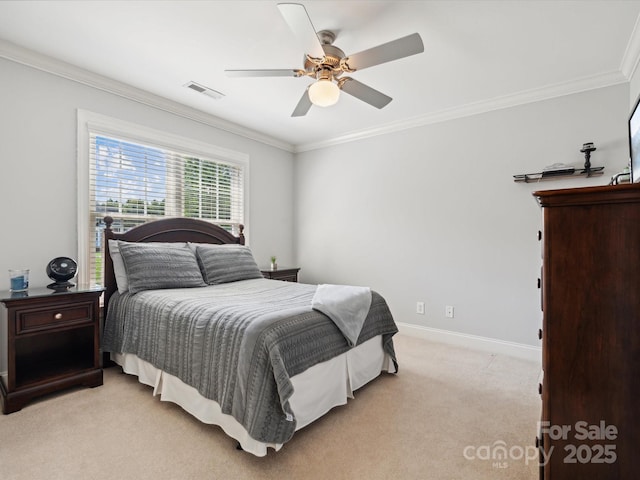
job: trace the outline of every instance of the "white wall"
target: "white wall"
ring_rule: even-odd
[[[536,280],[540,272],[540,245],[536,238],[542,215],[531,193],[536,190],[604,184],[627,164],[626,127],[629,93],[629,85],[620,85],[421,127],[297,155],[295,167],[295,245],[302,281],[313,283],[339,283],[371,286],[386,298],[397,321],[530,345],[539,345],[536,334],[541,321],[540,300]],[[513,183],[512,174],[535,172],[555,162],[583,165],[582,145],[592,140],[598,150],[592,154],[592,165],[605,165],[605,176],[589,179],[554,180],[533,184]],[[416,301],[425,301],[426,315],[415,314]],[[445,318],[445,305],[455,306],[455,318]],[[576,289],[583,279],[576,278]]]
[[[77,248],[76,209],[76,110],[80,108],[245,153],[250,156],[250,217],[245,224],[250,245],[259,263],[267,265],[271,254],[276,254],[283,264],[293,262],[292,205],[293,154],[99,90],[0,58],[0,289],[9,289],[8,268],[29,268],[31,272],[31,286],[44,286],[51,282],[45,274],[45,266],[52,258],[65,255],[76,259]],[[6,342],[4,325],[0,325],[0,348]],[[5,355],[0,353],[0,372],[6,370]]]

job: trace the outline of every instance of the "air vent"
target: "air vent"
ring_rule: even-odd
[[[208,96],[216,100],[220,99],[225,96],[225,95],[215,90],[197,83],[192,81],[190,81],[184,85],[184,86],[193,90],[197,92]]]

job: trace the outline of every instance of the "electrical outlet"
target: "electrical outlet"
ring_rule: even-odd
[[[452,306],[446,306],[445,309],[445,314],[447,318],[453,318],[454,316],[454,307]]]
[[[416,313],[419,314],[424,314],[425,312],[425,306],[424,302],[417,302],[416,305]]]

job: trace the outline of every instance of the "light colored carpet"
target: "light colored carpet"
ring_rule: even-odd
[[[398,375],[384,375],[357,392],[355,398],[297,433],[281,451],[259,458],[235,449],[235,443],[217,427],[200,423],[176,406],[152,396],[150,387],[139,384],[136,378],[121,373],[119,368],[105,369],[105,385],[94,389],[75,389],[30,403],[21,411],[0,417],[0,477],[5,480],[144,479],[430,479],[537,479],[537,461],[525,458],[532,451],[542,404],[536,390],[540,364],[397,335],[395,341],[400,367]],[[502,444],[510,452],[504,460],[483,459]]]

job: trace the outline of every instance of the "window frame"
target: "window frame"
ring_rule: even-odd
[[[91,134],[117,138],[126,141],[179,152],[188,156],[227,163],[231,164],[243,170],[243,202],[242,221],[245,226],[249,224],[249,199],[250,158],[248,154],[137,124],[89,111],[78,109],[77,114],[77,244],[78,265],[77,283],[86,285],[91,283],[90,254],[90,225],[91,215],[89,206],[90,202],[90,144]]]

